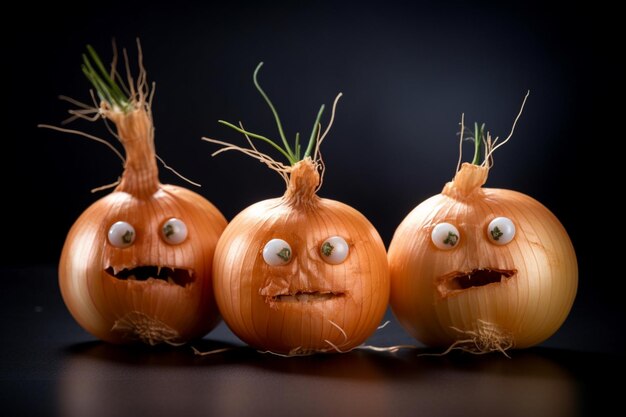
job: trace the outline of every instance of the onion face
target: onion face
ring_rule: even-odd
[[[552,335],[563,323],[571,308],[576,294],[578,277],[576,256],[571,241],[558,219],[544,206],[529,196],[510,190],[482,188],[487,176],[487,168],[464,164],[452,183],[446,185],[443,192],[421,203],[405,218],[396,231],[388,252],[391,274],[391,305],[396,316],[404,327],[417,339],[430,346],[447,347],[465,340],[484,345],[479,350],[487,351],[513,347],[521,348],[538,344]],[[456,225],[462,238],[452,250],[442,250],[433,245],[431,237],[433,229],[442,222]],[[487,234],[494,231],[494,223],[501,228],[493,234],[509,240],[501,245]],[[509,221],[496,220],[502,216]]]
[[[163,342],[180,343],[205,334],[217,324],[219,317],[213,295],[211,275],[213,254],[219,236],[226,225],[226,221],[219,211],[203,197],[184,188],[168,185],[162,185],[152,196],[140,198],[125,192],[117,191],[97,201],[82,214],[69,232],[63,250],[59,267],[59,280],[62,296],[70,312],[81,326],[98,338],[112,343],[126,343],[138,340],[151,344]],[[122,221],[134,226],[135,233],[132,245],[119,247],[112,244],[108,237],[110,226]],[[175,246],[163,240],[163,224],[172,218],[180,219],[186,223],[188,236]]]
[[[212,204],[199,195],[183,188],[159,183],[154,140],[154,128],[150,106],[153,95],[144,67],[140,63],[138,76],[131,75],[128,56],[124,53],[128,81],[136,80],[135,85],[118,85],[122,80],[113,60],[111,75],[107,74],[99,56],[89,45],[83,57],[83,71],[97,92],[100,101],[97,108],[69,112],[76,117],[91,113],[97,117],[82,117],[91,120],[102,118],[115,125],[115,135],[124,147],[125,157],[115,150],[124,163],[124,170],[113,193],[97,201],[82,214],[72,227],[66,239],[59,265],[59,282],[63,298],[71,313],[81,326],[100,339],[115,343],[124,343],[138,340],[152,345],[163,342],[178,344],[203,335],[218,323],[218,314],[213,297],[211,279],[212,259],[217,240],[226,225],[226,220]],[[143,57],[138,43],[139,63]]]
[[[389,275],[385,249],[380,237],[368,220],[356,210],[339,202],[315,197],[308,208],[293,203],[287,198],[270,199],[254,204],[243,211],[231,221],[219,241],[214,258],[214,284],[217,303],[225,322],[238,337],[256,348],[284,354],[307,354],[317,352],[346,351],[361,344],[378,326],[386,310],[389,292]],[[328,237],[341,236],[350,248],[343,262],[334,264],[326,261],[320,249]],[[273,239],[280,239],[289,243],[291,255],[289,263],[268,264],[263,255],[265,244]]]

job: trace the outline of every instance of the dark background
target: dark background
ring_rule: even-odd
[[[135,57],[135,37],[141,37],[149,80],[157,83],[153,108],[157,152],[170,165],[202,185],[197,191],[214,203],[229,219],[253,202],[282,194],[284,186],[280,177],[256,161],[234,152],[211,158],[216,146],[199,140],[203,135],[244,144],[243,139],[216,120],[243,121],[248,129],[277,138],[271,114],[252,84],[252,72],[259,61],[265,62],[259,78],[278,109],[290,139],[298,131],[307,138],[320,103],[330,106],[337,92],[344,92],[333,128],[322,149],[327,169],[321,196],[340,200],[358,209],[372,221],[388,246],[396,226],[420,201],[438,192],[454,173],[458,156],[457,135],[461,112],[468,122],[485,121],[492,134],[506,137],[526,91],[532,92],[513,139],[497,152],[487,186],[515,189],[532,196],[552,210],[567,228],[577,251],[580,269],[579,294],[567,329],[574,345],[620,350],[625,337],[610,330],[618,313],[617,294],[595,277],[591,240],[584,235],[594,216],[582,208],[595,193],[584,186],[595,172],[607,166],[588,141],[604,137],[596,120],[597,108],[614,67],[603,64],[598,45],[607,43],[597,28],[594,10],[526,2],[510,5],[493,2],[322,3],[314,1],[271,3],[233,1],[219,4],[191,5],[184,2],[122,3],[113,1],[104,4],[86,2],[77,7],[56,3],[38,8],[36,13],[17,15],[19,29],[6,34],[5,66],[10,72],[4,86],[10,98],[9,115],[5,113],[4,204],[5,218],[11,219],[2,228],[12,241],[0,260],[3,265],[56,264],[68,228],[86,207],[109,191],[91,194],[90,189],[115,181],[122,169],[116,156],[103,146],[79,137],[35,128],[37,123],[60,124],[71,105],[56,98],[61,94],[89,102],[89,85],[79,69],[86,43],[92,44],[108,62],[113,37]],[[102,124],[79,121],[67,126],[113,140]],[[161,181],[185,185],[179,178],[161,168]],[[471,144],[465,145],[466,161],[472,154]]]
[[[222,415],[281,413],[265,400],[279,400],[285,414],[319,415],[344,411],[357,415],[381,415],[385,407],[395,415],[413,415],[420,409],[431,415],[581,415],[593,412],[595,404],[607,399],[598,372],[624,364],[623,302],[617,289],[621,268],[611,249],[622,245],[614,230],[620,208],[598,189],[610,183],[618,166],[610,161],[621,118],[611,118],[608,104],[624,67],[610,58],[616,41],[611,17],[619,13],[590,4],[531,2],[450,1],[432,2],[285,2],[235,1],[201,4],[182,2],[114,2],[53,3],[36,6],[22,1],[3,13],[3,193],[2,203],[4,246],[0,259],[4,289],[0,291],[2,347],[0,403],[14,409],[12,414],[107,415],[165,415],[186,410],[179,402]],[[234,152],[211,158],[215,146],[199,140],[203,135],[244,144],[243,139],[216,120],[243,121],[249,130],[277,137],[271,114],[252,85],[252,72],[260,60],[265,62],[259,78],[278,109],[290,139],[299,131],[307,137],[320,103],[330,106],[336,94],[343,91],[334,126],[322,149],[327,169],[321,196],[341,200],[367,215],[388,245],[396,227],[414,206],[439,191],[454,174],[458,155],[457,130],[463,111],[467,122],[484,121],[493,134],[506,137],[526,91],[532,91],[512,141],[497,151],[487,186],[514,189],[533,196],[554,212],[568,230],[577,252],[580,271],[579,291],[572,312],[562,328],[538,350],[516,353],[512,362],[501,357],[416,360],[413,352],[398,356],[359,353],[286,362],[249,353],[198,360],[185,351],[121,350],[96,342],[77,326],[62,305],[54,271],[67,232],[80,213],[108,191],[91,194],[90,189],[115,181],[123,169],[114,154],[103,146],[79,137],[35,128],[38,123],[60,124],[70,106],[56,98],[61,94],[89,102],[89,85],[80,70],[81,54],[90,42],[108,62],[112,37],[135,57],[135,38],[140,36],[149,80],[158,83],[153,107],[157,152],[170,165],[203,186],[196,190],[215,204],[229,219],[255,201],[281,195],[285,188],[280,177],[256,161]],[[390,316],[393,324],[377,333],[376,344],[414,343]],[[238,343],[223,324],[205,338],[205,350],[215,348],[211,341]],[[69,126],[113,141],[102,124],[79,121]],[[168,171],[161,169],[162,182],[187,185]],[[535,409],[527,409],[541,393],[552,393]],[[467,402],[460,408],[447,395]],[[466,161],[473,151],[466,145]],[[196,392],[202,386],[213,392]]]

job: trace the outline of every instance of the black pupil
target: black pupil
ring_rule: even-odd
[[[124,234],[122,236],[122,241],[126,244],[127,244],[131,243],[133,235],[133,232],[130,230],[126,230]]]

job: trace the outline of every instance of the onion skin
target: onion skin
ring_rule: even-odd
[[[544,206],[529,196],[511,190],[482,188],[488,173],[488,167],[464,164],[453,181],[447,184],[441,194],[431,197],[416,207],[397,228],[388,252],[391,275],[391,289],[390,302],[394,313],[405,329],[418,340],[432,347],[449,347],[467,342],[483,346],[477,347],[479,351],[500,350],[511,347],[524,348],[541,343],[557,331],[570,312],[577,290],[578,272],[575,252],[567,233],[556,217]],[[486,285],[447,291],[441,285],[451,273],[477,270],[483,268],[516,272],[513,276]],[[508,217],[516,225],[516,235],[510,243],[499,247],[490,241],[487,234],[487,226],[492,219],[501,216]],[[431,232],[434,226],[443,222],[451,223],[460,230],[459,244],[451,250],[440,250],[431,241]]]
[[[83,328],[98,338],[111,343],[128,343],[138,340],[150,344],[165,342],[176,344],[203,336],[219,322],[219,315],[212,291],[212,258],[217,241],[227,222],[218,209],[200,195],[181,187],[160,184],[155,159],[152,122],[144,108],[139,108],[127,114],[117,113],[104,108],[104,116],[114,121],[127,155],[123,178],[114,192],[97,201],[86,210],[73,225],[66,239],[59,265],[59,283],[64,301],[72,315]],[[120,270],[139,266],[166,267],[193,271],[193,281],[183,286],[151,278],[144,281],[115,278],[106,269]],[[136,240],[128,248],[117,248],[110,244],[107,238],[109,227],[118,220],[128,222],[136,229]],[[163,223],[173,217],[180,219],[187,225],[188,236],[182,243],[175,245],[169,244],[160,236]]]
[[[259,202],[242,211],[229,224],[217,245],[214,262],[214,285],[217,304],[224,320],[236,335],[250,345],[258,349],[289,355],[350,350],[363,342],[378,326],[386,310],[389,293],[389,273],[384,244],[371,223],[355,209],[336,201],[317,197],[314,190],[320,180],[314,164],[308,157],[294,166],[290,174],[290,183],[285,196]],[[274,237],[288,241],[292,250],[292,259],[287,265],[270,266],[265,263],[262,253],[265,244]],[[351,248],[347,258],[342,264],[332,265],[325,262],[320,253],[321,244],[330,236],[342,236]],[[280,299],[280,295],[292,295],[307,293],[301,301]]]

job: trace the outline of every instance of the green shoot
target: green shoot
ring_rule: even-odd
[[[304,157],[309,157],[313,149],[313,146],[317,138],[320,125],[320,120],[325,107],[326,106],[322,105],[319,110],[313,127],[307,148]]]
[[[479,165],[483,162],[480,161],[480,152],[481,144],[483,143],[485,134],[485,125],[484,123],[479,126],[478,123],[474,123],[474,143],[475,147],[474,152],[474,156],[471,164]]]
[[[299,160],[300,158],[301,147],[300,142],[300,136],[299,132],[296,133],[295,142],[295,147],[294,145],[296,159]]]
[[[300,134],[296,132],[294,147],[292,149],[286,137],[277,111],[272,102],[260,85],[258,81],[258,73],[264,62],[260,62],[253,73],[253,81],[256,88],[263,98],[269,107],[274,117],[278,131],[282,144],[282,146],[276,141],[265,136],[250,132],[229,122],[220,119],[218,122],[235,130],[249,137],[261,140],[267,143],[280,152],[288,160],[291,165],[295,165],[299,161],[306,157],[310,157],[319,134],[320,122],[325,106],[323,104],[319,110],[306,148],[303,155],[300,140]]]
[[[486,130],[485,123],[479,124],[474,122],[474,132],[464,126],[465,114],[461,114],[461,128],[459,146],[459,157],[457,165],[457,173],[459,172],[463,158],[463,146],[464,140],[474,140],[474,154],[471,164],[489,168],[493,166],[493,153],[499,148],[505,144],[511,139],[518,121],[522,114],[526,102],[531,91],[528,91],[524,97],[519,111],[513,122],[509,135],[502,141],[498,142],[498,137],[492,138],[489,131]],[[481,160],[481,151],[483,155]]]
[[[121,110],[123,112],[127,112],[133,108],[132,103],[127,94],[123,92],[114,75],[109,74],[95,50],[91,45],[87,45],[87,54],[82,55],[83,60],[82,71],[95,89],[100,99],[108,103],[112,108]]]
[[[219,120],[218,122],[235,130],[247,136],[254,138],[259,139],[264,141],[272,146],[284,155],[292,164],[298,161],[293,161],[292,155],[282,148],[275,142],[267,137],[250,132],[244,129],[234,125],[228,122],[223,120]]]
[[[286,151],[288,153],[292,156],[294,155],[290,148],[289,144],[286,139],[282,125],[280,119],[276,110],[271,101],[260,85],[258,81],[258,73],[264,62],[260,62],[257,66],[253,74],[253,81],[255,86],[266,102],[270,108],[272,112],[276,122],[278,130]]]

